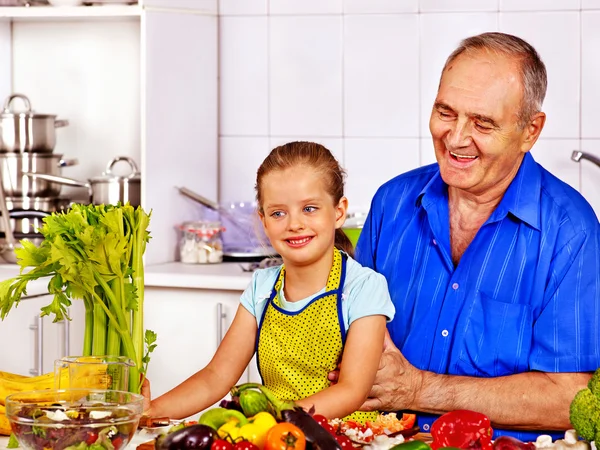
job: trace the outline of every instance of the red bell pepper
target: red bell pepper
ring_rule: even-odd
[[[466,410],[456,410],[447,413],[441,416],[432,424],[431,431],[433,439],[431,446],[433,450],[437,450],[443,447],[454,447],[466,450],[493,450],[492,439],[493,430],[489,418],[483,414],[474,411]]]

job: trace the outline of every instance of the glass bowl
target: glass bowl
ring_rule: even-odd
[[[23,450],[41,450],[45,449],[62,450],[84,450],[93,445],[95,449],[110,449],[119,450],[125,448],[135,434],[143,409],[143,399],[141,395],[123,391],[84,389],[26,391],[6,396],[6,415],[11,425],[12,430]]]

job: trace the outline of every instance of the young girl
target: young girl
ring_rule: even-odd
[[[146,414],[156,417],[184,418],[209,407],[224,397],[241,376],[255,352],[263,384],[271,389],[280,398],[293,401],[307,409],[314,405],[316,412],[330,418],[347,416],[357,410],[366,399],[372,386],[382,352],[386,321],[393,319],[394,311],[384,277],[360,265],[351,258],[352,245],[341,229],[346,217],[348,202],[343,195],[344,173],[330,151],[317,143],[292,142],[274,149],[258,169],[256,186],[259,215],[270,243],[283,259],[283,265],[255,271],[250,287],[241,296],[241,304],[231,326],[213,358],[207,366],[170,391],[151,402]],[[341,358],[338,383],[330,386],[327,374],[336,368]],[[352,419],[362,421],[376,417],[377,413],[358,412],[352,415]]]

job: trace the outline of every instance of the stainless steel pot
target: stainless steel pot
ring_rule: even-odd
[[[128,202],[133,206],[139,206],[141,202],[141,177],[135,161],[128,157],[121,156],[113,159],[109,162],[104,173],[101,176],[92,178],[85,182],[69,178],[44,174],[32,173],[24,173],[24,175],[37,179],[45,180],[69,186],[84,187],[88,189],[90,198],[90,203],[97,204],[115,204],[119,202],[124,203]],[[130,165],[131,173],[126,176],[121,176],[114,174],[112,170],[114,165],[120,161],[125,161]]]
[[[20,94],[13,94],[6,99],[4,105],[4,109],[0,117],[0,152],[29,152],[50,153],[54,150],[56,143],[56,137],[55,128],[62,127],[69,125],[67,120],[56,120],[57,115],[43,114],[35,113],[31,108],[30,100],[24,95]],[[23,112],[16,112],[11,109],[11,103],[15,98],[19,98],[24,102],[26,110]]]
[[[14,198],[6,197],[6,204],[9,211],[35,211],[48,212],[50,213],[65,210],[71,206],[72,200],[68,198],[56,197],[20,197]]]
[[[78,159],[63,159],[61,154],[43,153],[0,153],[0,177],[4,191],[6,196],[11,198],[26,197],[57,197],[60,193],[62,185],[39,179],[34,179],[23,174],[26,173],[41,173],[60,176],[62,167],[72,166],[78,164]]]

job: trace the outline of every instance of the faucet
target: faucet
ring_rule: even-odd
[[[571,159],[576,162],[580,162],[583,158],[591,162],[600,167],[600,158],[589,153],[583,152],[578,150],[574,150],[571,155]]]

